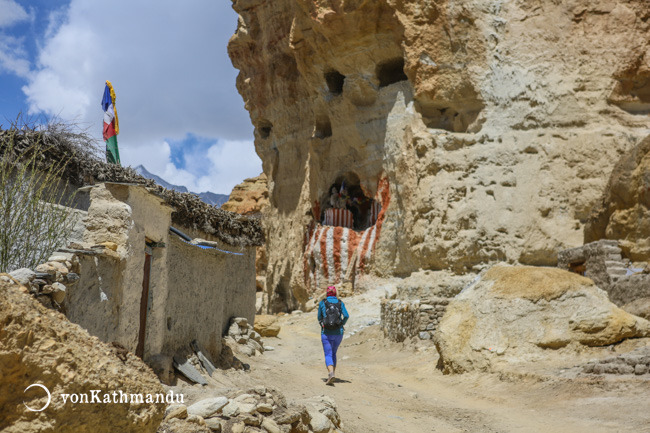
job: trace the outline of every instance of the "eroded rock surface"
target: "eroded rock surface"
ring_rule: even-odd
[[[240,16],[237,31],[229,45],[229,55],[240,72],[237,83],[255,127],[255,144],[268,180],[270,209],[265,226],[269,264],[266,278],[272,311],[297,309],[313,294],[305,292],[305,234],[309,225],[319,221],[332,185],[357,180],[366,197],[376,199],[381,178],[391,187],[381,233],[368,254],[369,270],[385,275],[406,275],[419,269],[451,269],[458,274],[480,269],[483,264],[501,261],[534,265],[554,265],[558,250],[582,245],[584,223],[602,193],[615,161],[647,135],[648,76],[650,5],[644,0],[590,2],[578,0],[555,3],[539,0],[525,2],[477,0],[426,2],[413,1],[235,0],[233,6]],[[337,263],[337,253],[326,252],[322,263]]]
[[[259,215],[269,205],[268,196],[267,180],[266,175],[262,173],[261,175],[254,178],[245,179],[242,183],[235,186],[231,192],[229,200],[221,206],[221,209],[245,215]]]
[[[585,229],[585,243],[601,239],[617,239],[626,256],[635,261],[650,261],[650,137],[648,137],[621,158],[616,165],[610,177],[608,184],[601,201],[595,209]]]
[[[105,393],[122,392],[128,394],[166,394],[155,375],[139,358],[126,351],[107,345],[78,326],[68,321],[62,314],[46,308],[30,296],[24,287],[1,279],[0,284],[0,430],[7,433],[52,432],[89,433],[112,432],[155,432],[162,420],[166,404],[88,403],[73,404],[70,395],[65,402],[62,394],[85,394],[91,399],[91,390],[101,390],[98,398],[103,399]],[[51,404],[41,412],[29,411],[25,405],[40,410],[47,402],[46,392],[39,388],[24,390],[32,384],[41,384],[51,392]]]
[[[610,302],[606,293],[585,277],[555,268],[497,265],[488,270],[478,282],[464,290],[450,302],[434,336],[434,341],[439,352],[444,372],[457,373],[475,370],[484,371],[494,371],[504,364],[528,363],[547,360],[564,355],[575,355],[581,346],[603,346],[616,343],[626,338],[650,336],[650,322],[627,313]]]

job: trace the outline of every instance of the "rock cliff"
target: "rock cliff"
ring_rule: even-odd
[[[268,196],[267,180],[266,175],[262,173],[261,175],[254,178],[245,179],[242,183],[235,186],[231,192],[229,200],[222,205],[220,209],[245,215],[259,215],[269,205]]]
[[[461,274],[496,261],[534,265],[554,265],[557,251],[582,244],[584,224],[603,191],[616,161],[648,134],[650,102],[650,4],[644,0],[603,1],[571,0],[560,2],[503,0],[415,1],[393,0],[234,0],[233,6],[239,15],[238,28],[229,45],[229,55],[240,73],[236,82],[255,127],[255,144],[268,180],[270,211],[265,223],[268,254],[267,285],[275,311],[303,305],[315,289],[345,279],[350,273],[371,271],[383,275],[406,275],[418,269],[448,269]],[[346,190],[358,205],[353,226],[335,223],[323,226],[332,193]],[[359,220],[366,202],[381,210],[364,225]]]

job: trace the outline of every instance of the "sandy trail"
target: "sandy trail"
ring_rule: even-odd
[[[245,360],[253,366],[250,373],[228,373],[229,381],[240,386],[259,384],[276,387],[291,400],[325,394],[336,400],[346,433],[417,432],[569,432],[573,433],[650,432],[650,402],[648,398],[649,381],[599,382],[585,379],[541,381],[537,379],[519,379],[473,374],[446,376],[436,369],[437,354],[433,346],[414,348],[385,341],[377,325],[367,326],[378,319],[380,293],[367,293],[361,296],[344,299],[351,316],[346,332],[355,334],[344,340],[339,351],[338,381],[332,386],[325,386],[326,372],[320,339],[320,331],[315,312],[283,317],[280,338],[268,338],[264,342],[276,349],[261,356]]]

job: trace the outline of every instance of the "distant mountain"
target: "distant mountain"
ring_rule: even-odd
[[[166,181],[160,177],[148,171],[143,165],[138,165],[134,170],[140,175],[148,179],[152,179],[157,183],[165,188],[172,190],[183,193],[190,192],[185,186],[180,186],[172,184]]]
[[[205,191],[207,192],[198,193],[198,195],[204,202],[212,205],[220,208],[223,204],[229,200],[229,195],[213,193],[214,192]]]
[[[189,190],[184,186],[175,185],[168,182],[156,175],[148,171],[142,164],[133,169],[140,175],[148,179],[152,179],[157,183],[165,188],[183,193],[189,192]],[[215,193],[208,191],[204,192],[196,193],[205,203],[218,207],[219,207],[229,199],[229,195]]]

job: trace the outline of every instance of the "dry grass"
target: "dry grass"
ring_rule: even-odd
[[[41,129],[14,126],[7,130],[0,130],[0,157],[4,156],[7,149],[6,143],[10,138],[14,140],[13,152],[20,158],[27,157],[32,144],[41,140],[45,148],[39,164],[42,169],[49,166],[55,161],[68,160],[62,178],[74,186],[81,186],[104,182],[119,182],[143,185],[149,190],[163,198],[168,204],[175,208],[172,218],[172,223],[200,230],[215,236],[227,244],[234,246],[258,246],[265,243],[259,218],[247,217],[219,209],[205,203],[195,194],[178,192],[166,189],[154,182],[139,175],[131,168],[106,163],[100,158],[101,152],[91,138],[82,131],[76,133],[58,123],[56,127],[49,126]]]

